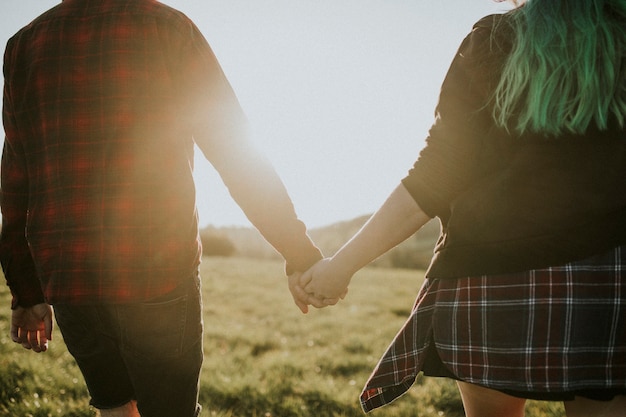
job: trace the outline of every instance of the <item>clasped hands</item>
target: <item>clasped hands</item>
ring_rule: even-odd
[[[289,288],[292,294],[294,301],[300,310],[306,314],[308,311],[308,306],[311,305],[317,308],[323,308],[328,306],[337,304],[340,299],[344,299],[347,293],[352,274],[341,271],[333,262],[332,258],[326,258],[319,261],[315,264],[306,272],[297,272],[292,274],[288,277],[289,283]]]

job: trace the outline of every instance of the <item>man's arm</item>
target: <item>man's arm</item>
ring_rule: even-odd
[[[307,302],[295,290],[299,277],[298,271],[305,271],[323,257],[320,250],[314,245],[307,233],[306,226],[298,218],[288,193],[279,177],[267,159],[252,146],[244,137],[231,137],[226,141],[213,145],[210,152],[204,153],[219,173],[231,195],[250,221],[264,237],[286,260],[286,272],[289,277],[289,288],[296,304],[304,314],[308,311]]]
[[[5,85],[3,97],[3,120],[6,136],[2,156],[0,180],[0,203],[2,214],[2,231],[0,235],[0,262],[13,297],[12,304],[11,337],[14,342],[19,343],[25,348],[38,352],[47,351],[48,341],[52,339],[52,308],[43,302],[43,295],[26,237],[26,224],[28,208],[28,179],[25,159],[18,146],[18,133],[11,111],[11,104],[8,83],[9,76],[5,72]]]
[[[321,254],[309,238],[304,224],[298,219],[292,202],[281,180],[268,160],[245,139],[241,138],[234,141],[232,137],[224,146],[214,146],[209,160],[217,170],[233,198],[251,222],[271,245],[286,258],[289,272],[305,270],[321,258]]]
[[[250,221],[264,237],[286,260],[287,275],[306,270],[322,257],[321,253],[308,236],[305,225],[297,218],[292,202],[282,182],[269,161],[254,147],[249,138],[248,121],[233,90],[210,47],[199,31],[194,30],[195,34],[190,48],[183,52],[181,82],[187,116],[190,120],[195,142],[208,160],[218,172],[231,195]],[[307,307],[294,297],[295,302],[302,309]]]
[[[10,83],[12,76],[11,71],[14,67],[10,61],[10,44],[5,55],[4,70],[4,82],[2,115],[4,130],[6,135],[2,155],[0,179],[0,206],[2,214],[2,229],[0,235],[0,260],[5,277],[13,295],[12,308],[19,306],[28,307],[44,302],[44,298],[26,237],[26,227],[29,197],[29,185],[28,174],[25,157],[20,145],[20,132],[13,114]]]

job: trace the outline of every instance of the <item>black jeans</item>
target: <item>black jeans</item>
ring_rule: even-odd
[[[201,408],[198,404],[198,385],[203,356],[202,343],[202,306],[199,279],[197,275],[170,294],[142,303],[118,305],[55,305],[54,309],[57,322],[69,351],[75,359],[84,377],[91,396],[91,404],[98,409],[116,408],[135,398],[142,417],[197,417]]]

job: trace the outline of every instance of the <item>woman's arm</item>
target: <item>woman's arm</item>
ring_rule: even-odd
[[[328,304],[333,304],[344,295],[352,277],[357,271],[411,236],[430,219],[421,209],[403,185],[399,185],[389,196],[382,206],[378,209],[360,230],[333,256],[319,262],[301,277],[301,285],[309,295],[307,301],[316,307],[322,307]]]

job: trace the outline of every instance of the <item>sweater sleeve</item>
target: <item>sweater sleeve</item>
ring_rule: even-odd
[[[480,164],[483,150],[483,142],[488,131],[492,128],[491,115],[487,105],[495,82],[498,67],[501,63],[502,54],[492,40],[492,27],[498,19],[497,14],[480,20],[460,46],[452,62],[441,88],[438,104],[435,111],[435,119],[426,140],[426,144],[414,165],[402,182],[424,212],[433,217],[437,216],[444,219],[449,215],[450,205],[459,194],[466,190],[483,174],[485,167]]]

